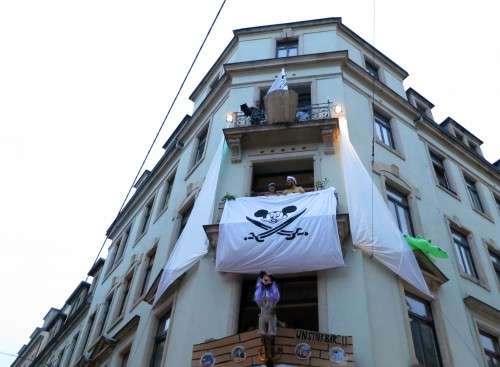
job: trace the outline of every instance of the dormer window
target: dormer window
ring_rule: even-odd
[[[366,69],[370,75],[376,79],[380,80],[379,73],[379,67],[374,63],[367,59],[365,59],[365,65]]]
[[[455,136],[459,141],[463,142],[464,140],[464,135],[456,130],[455,131]]]
[[[298,40],[296,39],[294,40],[287,40],[277,41],[276,46],[276,57],[278,58],[296,56],[298,55]]]

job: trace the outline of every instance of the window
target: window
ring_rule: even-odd
[[[159,207],[160,212],[164,211],[168,205],[169,198],[172,191],[174,181],[176,172],[172,173],[165,182],[164,186],[164,190],[162,195],[161,200]]]
[[[197,140],[197,144],[193,165],[194,165],[199,162],[202,158],[204,153],[206,143],[208,132],[208,127],[207,127],[203,129],[203,131],[198,135]]]
[[[379,80],[379,68],[377,65],[370,61],[366,59],[365,60],[365,65],[368,72],[374,78]]]
[[[151,216],[154,203],[154,199],[151,199],[146,205],[144,209],[144,212],[140,230],[138,235],[141,235],[145,233],[149,223]]]
[[[280,300],[276,307],[279,320],[285,323],[288,328],[299,328],[308,330],[317,331],[319,327],[318,314],[317,278],[313,277],[283,278],[276,279],[280,292]],[[259,308],[254,301],[255,283],[255,278],[243,280],[242,292],[240,306],[239,332],[243,332],[257,329]]]
[[[456,130],[455,131],[455,136],[459,141],[463,143],[464,139],[464,135]]]
[[[276,48],[276,56],[277,58],[286,57],[297,56],[298,54],[298,40],[285,40],[283,41],[277,41]]]
[[[103,306],[102,317],[97,334],[95,335],[99,336],[102,335],[107,319],[111,306],[113,297],[113,293],[112,295],[108,296]]]
[[[468,141],[468,144],[471,150],[474,150],[472,151],[477,152],[478,146],[474,143],[470,141]]]
[[[469,177],[465,177],[466,186],[469,193],[472,204],[472,207],[476,210],[484,213],[484,209],[477,189],[477,183],[473,179]]]
[[[435,174],[437,179],[440,186],[447,189],[451,191],[453,191],[451,188],[447,177],[445,168],[444,163],[444,159],[433,152],[430,152],[431,159]]]
[[[314,164],[313,159],[309,158],[304,159],[300,159],[266,162],[258,162],[254,163],[252,173],[253,173],[252,182],[252,195],[257,196],[265,194],[268,189],[268,184],[273,181],[276,184],[278,193],[286,188],[286,176],[292,176],[296,178],[299,186],[302,186],[306,192],[314,190]]]
[[[121,354],[121,360],[120,367],[127,367],[128,365],[129,357],[130,353],[130,349],[127,349],[126,351]]]
[[[403,234],[414,235],[414,232],[410,212],[407,196],[391,186],[387,185],[386,188],[387,194],[387,198],[389,202],[389,208],[392,212],[395,218],[399,228]]]
[[[496,276],[500,284],[500,255],[492,250],[490,249],[489,248],[489,253],[490,259],[493,265],[494,270],[496,274]]]
[[[494,198],[496,205],[497,208],[500,214],[500,197],[499,197],[495,195]]]
[[[454,229],[451,229],[453,242],[454,244],[455,250],[461,271],[466,274],[474,278],[478,279],[478,275],[473,259],[472,253],[467,239],[465,235],[459,232]]]
[[[150,279],[155,257],[156,252],[156,248],[154,248],[148,255],[146,260],[147,264],[141,288],[141,293],[139,294],[143,295],[146,293],[148,284]]]
[[[94,324],[95,318],[95,313],[89,317],[87,331],[86,329],[84,337],[83,339],[82,350],[85,351],[85,348],[88,342],[90,334],[92,330]]]
[[[130,293],[130,289],[133,277],[133,273],[130,273],[125,279],[123,285],[124,289],[121,301],[118,310],[118,314],[117,312],[118,317],[122,316],[124,312],[125,311],[129,293]]]
[[[153,351],[150,363],[150,367],[160,367],[162,359],[162,356],[165,345],[166,338],[167,336],[170,323],[170,313],[168,313],[159,319],[158,326],[155,334],[154,341]]]
[[[79,335],[79,333],[77,333],[72,339],[71,344],[69,348],[68,357],[66,361],[66,366],[67,366],[71,365],[71,361],[73,357],[73,355],[75,348]]]
[[[192,210],[194,205],[194,202],[190,204],[189,207],[184,210],[183,211],[181,214],[180,225],[178,235],[180,236],[186,225]]]
[[[130,234],[131,226],[129,225],[122,236],[117,240],[116,248],[116,252],[114,256],[113,265],[110,269],[111,270],[117,265],[122,258],[127,244],[128,239]]]
[[[406,296],[406,302],[410,319],[410,324],[414,346],[416,356],[419,362],[419,365],[423,367],[441,367],[441,361],[440,354],[431,311],[429,303],[425,301],[407,293]]]
[[[488,367],[496,367],[500,366],[500,349],[498,341],[498,338],[485,332],[480,330],[480,340],[486,359]]]
[[[379,141],[385,145],[395,149],[395,145],[393,137],[392,132],[391,126],[389,118],[375,111],[374,113],[374,117],[375,129],[376,135]]]

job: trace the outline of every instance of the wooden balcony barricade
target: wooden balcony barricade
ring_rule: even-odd
[[[279,328],[274,341],[274,353],[266,353],[262,337],[258,334],[256,330],[238,334],[215,340],[208,341],[200,344],[194,345],[192,357],[192,367],[244,367],[286,364],[292,366],[311,366],[318,367],[333,366],[355,367],[352,336],[342,336],[299,329]],[[269,357],[270,354],[274,356],[271,361]]]

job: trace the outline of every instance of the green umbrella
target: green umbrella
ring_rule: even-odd
[[[419,250],[426,255],[431,255],[438,258],[448,258],[447,252],[442,249],[438,246],[432,243],[431,241],[419,236],[411,237],[413,236],[404,235],[405,240],[414,251],[415,249]]]

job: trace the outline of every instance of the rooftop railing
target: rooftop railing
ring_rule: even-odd
[[[331,119],[332,115],[331,111],[332,105],[331,101],[326,103],[306,105],[297,108],[294,121],[282,121],[285,123],[295,122],[296,123],[306,123],[317,120]],[[232,123],[233,127],[242,127],[251,126],[268,125],[266,114],[264,109],[260,109],[253,107],[250,109],[252,113],[246,114],[242,112],[237,112],[233,114],[233,121]]]

